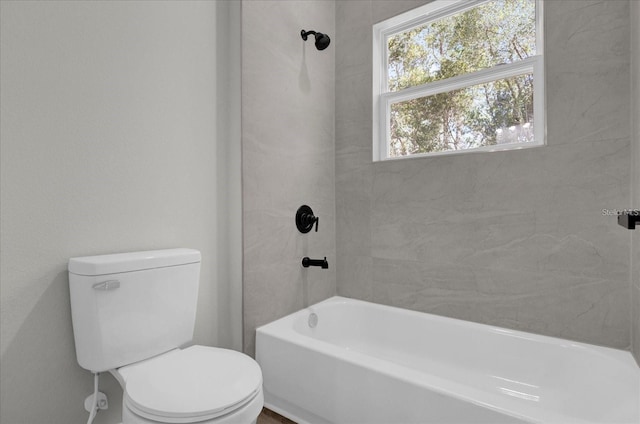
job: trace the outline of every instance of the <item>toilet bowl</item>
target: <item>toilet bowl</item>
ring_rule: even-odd
[[[247,424],[255,422],[263,406],[262,375],[259,365],[249,356],[232,350],[194,345],[184,348],[192,342],[196,316],[201,256],[199,251],[191,249],[169,249],[163,250],[71,258],[69,262],[69,278],[72,318],[77,359],[80,366],[96,374],[107,371],[114,375],[123,389],[123,424],[193,423],[203,424]]]
[[[196,345],[182,350],[177,349],[141,362],[122,367],[111,372],[123,386],[123,424],[176,423],[222,424],[233,423],[249,423],[255,421],[263,406],[262,379],[260,368],[255,361],[246,355],[230,350]]]

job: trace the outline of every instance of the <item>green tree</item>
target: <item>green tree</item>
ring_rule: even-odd
[[[496,0],[467,11],[416,27],[388,38],[388,85],[390,91],[396,91],[524,59],[535,54],[535,3],[531,0]],[[530,126],[533,121],[533,79],[531,73],[444,93],[393,104],[391,108],[391,156],[400,156],[409,154],[462,149],[491,145],[506,141],[531,141],[532,133],[519,134],[516,138],[500,138],[506,129],[525,125]]]

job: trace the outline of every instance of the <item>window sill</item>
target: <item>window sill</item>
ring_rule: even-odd
[[[534,143],[505,144],[501,145],[488,146],[472,149],[456,150],[437,152],[414,154],[405,156],[382,158],[374,158],[372,162],[384,162],[401,160],[422,158],[427,158],[458,155],[465,154],[475,154],[499,152],[509,151],[526,150],[534,148],[546,146],[546,143]]]

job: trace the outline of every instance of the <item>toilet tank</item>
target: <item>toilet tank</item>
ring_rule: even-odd
[[[72,258],[68,264],[72,318],[77,359],[80,366],[93,372],[101,372],[143,360],[188,343],[192,340],[195,323],[201,256],[199,251],[191,249],[169,249],[161,250]]]

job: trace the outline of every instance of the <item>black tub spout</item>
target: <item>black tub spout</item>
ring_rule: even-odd
[[[310,267],[311,266],[318,266],[322,268],[323,269],[328,269],[329,267],[326,257],[323,258],[325,259],[311,259],[308,257],[304,257],[302,260],[302,266],[306,268]]]

